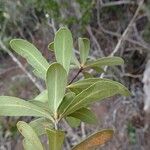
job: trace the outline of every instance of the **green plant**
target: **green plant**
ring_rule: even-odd
[[[47,89],[45,90],[32,100],[25,101],[25,100],[19,98],[7,96],[0,96],[0,116],[34,116],[37,118],[29,123],[21,121],[20,120],[17,124],[18,129],[24,137],[23,143],[24,149],[29,150],[35,150],[33,149],[43,150],[44,149],[39,139],[40,135],[47,134],[49,142],[49,148],[52,150],[61,150],[65,135],[65,132],[59,129],[59,124],[62,119],[66,120],[72,124],[72,121],[78,122],[79,120],[88,123],[96,123],[96,117],[89,108],[90,104],[98,100],[102,100],[105,98],[119,94],[126,96],[130,95],[128,89],[118,82],[107,79],[97,78],[87,72],[89,69],[93,69],[97,71],[102,72],[103,70],[103,66],[107,66],[120,65],[124,63],[123,59],[119,57],[109,57],[101,58],[97,60],[87,60],[90,48],[90,43],[88,39],[84,38],[79,38],[78,42],[79,44],[80,57],[80,61],[76,58],[73,52],[73,40],[72,35],[69,29],[65,28],[60,28],[55,35],[54,42],[49,44],[49,49],[53,50],[55,54],[56,58],[56,62],[49,64],[45,58],[41,54],[35,46],[25,40],[19,39],[14,39],[10,41],[10,45],[12,49],[26,59],[30,65],[34,68],[33,72],[39,77],[45,81]],[[103,144],[107,141],[112,137],[114,131],[111,129],[106,129],[96,133],[85,140],[73,148],[73,150],[80,150],[92,148],[99,145]],[[79,70],[70,82],[68,82],[68,75],[70,70],[75,68]],[[86,78],[75,82],[74,81],[80,73],[84,74]]]

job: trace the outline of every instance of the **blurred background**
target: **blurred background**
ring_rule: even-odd
[[[96,113],[98,120],[98,124],[94,125],[87,125],[82,123],[79,127],[71,129],[67,125],[63,125],[67,130],[67,137],[64,146],[64,150],[69,150],[71,146],[91,133],[100,129],[107,128],[115,128],[116,131],[113,140],[104,146],[101,150],[150,150],[150,122],[149,116],[150,106],[150,61],[150,44],[150,0],[64,0],[0,0],[0,95],[5,95],[16,96],[25,99],[32,99],[41,91],[46,87],[41,80],[36,79],[30,67],[25,60],[12,51],[9,46],[9,41],[14,38],[21,38],[26,39],[35,44],[45,57],[51,62],[55,60],[53,52],[50,52],[47,47],[49,43],[53,41],[54,33],[62,26],[67,26],[73,33],[75,52],[78,58],[78,50],[77,41],[78,37],[86,37],[90,39],[91,43],[90,57],[93,59],[111,55],[123,57],[125,61],[125,65],[121,67],[108,68],[103,77],[108,78],[121,82],[131,91],[132,96],[127,98],[123,97],[114,97],[100,103],[97,103],[92,106],[92,110]],[[21,136],[17,131],[16,122],[21,120],[29,121],[34,118],[28,117],[0,117],[0,150],[22,150]]]

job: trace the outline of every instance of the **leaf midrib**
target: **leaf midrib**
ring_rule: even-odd
[[[86,97],[84,98],[80,101],[78,103],[75,103],[75,105],[71,108],[71,110],[68,109],[69,107],[72,106],[73,103],[74,103],[75,100],[78,99],[78,97],[74,98],[74,100],[72,101],[72,103],[70,103],[70,105],[68,105],[68,107],[67,107],[66,111],[68,115],[69,111],[73,110],[73,108],[75,108],[78,105],[83,102],[85,99],[89,98],[90,96],[94,95],[100,92],[104,91],[108,89],[103,89],[99,91],[93,92]],[[89,88],[91,88],[93,86],[98,83],[95,83],[91,85]],[[118,86],[115,86],[115,88],[118,88]],[[113,87],[112,87],[113,90]],[[85,92],[83,91],[83,92]],[[81,94],[82,92],[80,94]],[[120,90],[119,90],[120,91]],[[67,110],[68,109],[68,110]],[[68,111],[68,112],[67,111]]]
[[[105,89],[106,90],[102,90],[100,91],[94,92],[90,94],[86,97],[84,98],[73,106],[72,108],[71,106],[71,110],[68,109],[68,114],[69,112],[70,111],[74,108],[81,103],[86,99],[93,95],[97,94],[97,93],[107,90]],[[74,99],[72,103],[69,105],[73,105],[71,104],[78,98]],[[66,111],[67,111],[67,110],[66,109]]]
[[[62,114],[61,116],[66,115],[66,113],[70,112],[68,110],[69,110],[69,108],[72,105],[72,103],[74,103],[75,99],[77,99],[81,94],[93,86],[98,83],[95,83],[90,86],[89,88],[86,89],[87,89],[81,92],[81,93],[77,95],[78,97],[76,97],[71,101],[71,103],[68,105]],[[92,92],[88,97],[93,94]],[[87,97],[86,97],[87,98]],[[72,108],[71,108],[72,109]],[[68,112],[67,112],[68,111]]]
[[[57,69],[55,69],[55,78],[56,76],[55,81],[55,86],[54,97],[55,95],[54,100],[54,106],[56,112],[57,106],[57,84],[58,80],[57,73]]]
[[[65,38],[63,38],[63,46],[61,47],[63,47],[62,60],[63,66],[65,66],[65,60],[64,62],[65,58]]]
[[[26,49],[22,48],[20,48],[21,51],[21,49],[26,53],[27,52],[30,56],[34,58],[37,63],[40,64],[41,67],[44,68],[45,71],[47,71],[47,69],[43,64],[38,61],[38,59],[36,59],[36,57],[31,53],[27,50],[26,52]],[[41,56],[43,55],[39,52],[39,53]],[[34,48],[37,50],[39,49]],[[27,58],[28,60],[28,57]]]

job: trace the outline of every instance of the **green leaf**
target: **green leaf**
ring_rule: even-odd
[[[23,100],[19,98],[8,96],[0,96],[0,116],[30,116],[45,117],[51,120],[53,120],[50,114],[50,113],[39,107],[27,101]]]
[[[99,81],[105,81],[105,79],[97,78],[87,78],[89,79],[80,80],[69,85],[66,87],[70,89],[70,90],[75,89],[83,89],[87,88],[93,84]]]
[[[115,81],[109,79],[101,78],[86,78],[88,79],[81,80],[73,83],[67,86],[67,88],[74,92],[74,93],[78,93],[79,95],[79,93],[93,84],[99,81],[108,81],[112,82],[117,86],[118,84],[118,86],[122,88],[119,88],[123,90],[121,91],[123,91],[125,96],[131,95],[130,94],[130,93],[126,87],[119,83]],[[34,99],[41,101],[44,99],[45,102],[47,98],[48,100],[47,96],[48,98],[47,94],[47,90],[44,91],[40,94]]]
[[[94,77],[92,76],[93,75],[89,73],[84,71],[85,72],[82,72],[84,76],[85,79]]]
[[[46,78],[46,72],[49,66],[49,64],[46,59],[45,59],[37,48],[33,45],[27,41],[22,39],[14,39],[10,41],[10,45],[13,50],[20,55],[25,58],[28,62],[36,71],[39,75],[40,76],[44,79]]]
[[[40,73],[35,69],[31,72],[33,72],[33,74],[39,78],[44,79],[45,81],[45,77],[42,76],[44,75]]]
[[[51,150],[62,150],[62,148],[64,140],[65,135],[64,131],[57,130],[47,129],[47,131],[46,129],[49,141],[49,146]]]
[[[48,48],[50,51],[54,51],[54,42],[50,42],[52,43],[49,43]]]
[[[83,91],[83,89],[77,88],[73,88],[70,90],[76,94],[74,95],[77,95]]]
[[[72,51],[71,64],[75,65],[79,68],[80,68],[80,64],[77,58],[76,57],[76,56],[74,52],[75,51]]]
[[[90,124],[94,124],[98,122],[97,121],[95,114],[90,110],[86,108],[82,108],[70,114],[69,116],[80,119],[82,121]]]
[[[43,109],[52,114],[52,113],[49,108],[48,106],[48,102],[43,102],[35,100],[29,100],[30,103],[35,105]]]
[[[114,81],[108,80],[108,79],[106,80],[101,80],[93,84],[92,85],[85,89],[74,98],[71,102],[66,109],[65,116],[66,114],[68,115],[79,109],[88,105],[97,100],[101,100],[115,95],[117,94],[121,94],[127,96],[130,94],[128,90],[122,85],[121,84]],[[84,85],[85,86],[83,83],[82,86]],[[88,80],[90,79],[85,79]]]
[[[77,58],[76,57],[76,56],[73,50],[72,49],[72,53],[71,62],[69,62],[73,65],[79,66],[78,67],[79,69],[80,65],[80,64]],[[54,51],[54,42],[51,42],[48,46],[48,48],[50,51]]]
[[[35,146],[33,145],[32,144],[29,140],[25,139],[23,139],[23,146],[24,150],[36,150]]]
[[[25,146],[30,147],[32,144],[32,148],[34,148],[31,150],[43,150],[43,147],[37,135],[33,129],[32,127],[25,122],[21,121],[20,120],[17,124],[17,127],[19,131],[25,138],[24,144]]]
[[[66,119],[67,123],[71,126],[70,127],[74,128],[79,126],[81,122],[81,120],[70,116],[67,116]]]
[[[105,72],[104,69],[100,68],[102,67],[98,67],[94,66],[96,67],[91,67],[92,69],[99,73],[101,73]]]
[[[80,91],[87,88],[93,84],[97,82],[102,82],[102,83],[106,81],[107,83],[109,82],[113,84],[115,86],[117,86],[122,95],[127,96],[131,95],[131,94],[127,88],[123,85],[120,83],[109,79],[101,78],[90,78],[82,80],[81,80],[73,83],[67,86],[67,88],[71,89],[69,90],[80,89]]]
[[[72,55],[73,47],[73,42],[72,35],[69,29],[62,27],[64,28],[60,28],[56,33],[54,40],[54,47],[56,59],[58,63],[60,63],[66,70],[68,74],[69,71],[70,63]]]
[[[36,100],[42,102],[48,102],[48,92],[49,91],[46,90],[42,91],[39,95],[34,98],[34,100]]]
[[[64,114],[63,113],[63,111],[64,113],[67,107],[71,102],[75,96],[75,93],[71,92],[69,92],[66,94],[65,95],[60,105],[59,104],[58,113],[60,115]]]
[[[40,136],[44,134],[46,134],[46,128],[52,128],[53,126],[52,122],[49,122],[51,121],[45,118],[39,118],[37,119],[36,119],[30,122],[29,124],[34,130],[38,136]]]
[[[57,115],[57,110],[60,104],[63,99],[65,92],[67,81],[67,74],[64,68],[58,63],[54,63],[48,68],[47,75],[47,81],[48,97],[48,102],[50,110],[55,114],[53,115]]]
[[[124,60],[122,58],[118,57],[105,57],[92,61],[88,61],[84,66],[84,68],[90,68],[88,67],[92,68],[90,67],[96,67],[109,66],[120,65],[124,64]]]
[[[80,54],[81,65],[83,66],[85,63],[88,57],[90,48],[90,43],[89,39],[85,38],[79,38],[78,41],[79,48]]]
[[[96,147],[104,144],[109,141],[111,141],[109,140],[113,137],[114,131],[110,129],[105,129],[103,130],[98,132],[90,136],[74,147],[73,148],[72,150],[91,150],[93,148],[98,148]]]

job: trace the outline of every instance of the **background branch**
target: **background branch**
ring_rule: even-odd
[[[110,56],[114,56],[117,52],[121,46],[122,44],[122,43],[127,36],[128,33],[132,27],[133,24],[136,18],[139,13],[139,12],[141,9],[143,5],[144,1],[145,0],[141,0],[139,3],[138,7],[133,17],[129,23],[127,27],[120,38],[119,39],[117,44],[115,48],[111,53]],[[105,73],[103,73],[100,75],[100,78],[103,78],[105,74]],[[104,69],[105,72],[107,71],[108,66],[105,66]]]

